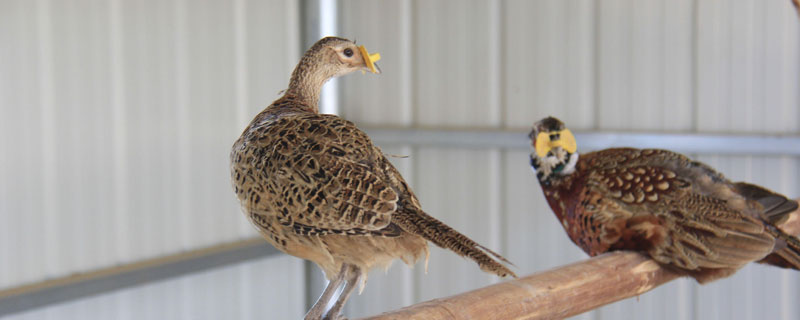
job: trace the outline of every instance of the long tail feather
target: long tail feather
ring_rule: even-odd
[[[775,251],[758,262],[785,268],[800,270],[800,239],[787,234],[779,229],[774,227],[769,227],[768,230],[776,239]]]
[[[421,236],[427,240],[432,242],[438,246],[453,251],[461,256],[466,257],[476,262],[480,267],[484,271],[492,273],[502,277],[511,276],[516,278],[516,274],[500,262],[511,264],[507,259],[483,246],[477,243],[438,220],[421,211],[402,211],[393,217],[393,222],[398,224],[402,228],[407,231]]]

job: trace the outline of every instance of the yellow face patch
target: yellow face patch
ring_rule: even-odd
[[[535,150],[538,156],[544,158],[550,150],[556,147],[561,147],[570,153],[574,153],[577,149],[576,141],[573,135],[569,129],[565,129],[557,132],[541,132],[537,135],[535,145]],[[558,135],[560,138],[554,141],[550,139],[550,135]]]
[[[358,47],[361,54],[364,59],[367,66],[370,71],[374,73],[377,73],[374,63],[380,60],[381,58],[380,54],[378,53],[369,54],[365,47],[362,45]]]

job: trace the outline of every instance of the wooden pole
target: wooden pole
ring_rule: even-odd
[[[405,319],[423,319],[428,320],[451,319],[557,319],[573,316],[607,304],[642,294],[660,285],[679,277],[679,275],[661,267],[654,261],[640,254],[631,252],[612,252],[568,265],[453,296],[428,301],[365,319],[374,320]],[[795,235],[800,234],[800,210],[793,213],[780,227],[788,233]]]

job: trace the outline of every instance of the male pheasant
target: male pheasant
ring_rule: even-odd
[[[798,207],[798,203],[764,188],[743,182],[731,182],[708,166],[667,150],[621,148],[607,149],[579,155],[574,137],[559,119],[548,117],[536,123],[530,135],[533,149],[530,160],[548,203],[573,242],[591,256],[614,250],[632,250],[648,255],[662,265],[690,276],[702,283],[729,276],[749,262],[756,261],[786,268],[800,270],[800,240],[775,227]]]

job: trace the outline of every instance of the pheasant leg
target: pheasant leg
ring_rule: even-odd
[[[343,264],[342,268],[335,278],[329,282],[326,288],[316,302],[304,317],[305,320],[321,320],[329,303],[334,296],[337,290],[341,285],[348,273],[348,266]]]
[[[362,271],[354,266],[349,266],[349,272],[348,272],[345,286],[341,294],[332,308],[328,312],[324,319],[329,320],[340,320],[347,319],[340,314],[340,313],[344,305],[349,298],[355,288],[360,282],[362,275]]]

